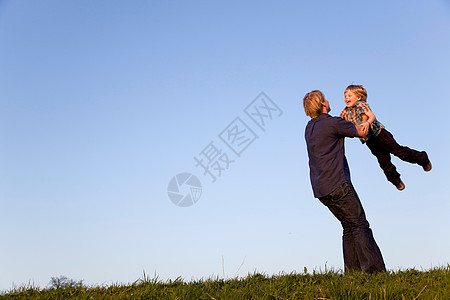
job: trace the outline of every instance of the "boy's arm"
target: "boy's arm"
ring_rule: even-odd
[[[365,112],[366,117],[365,118],[366,118],[366,122],[370,123],[370,124],[374,122],[376,119],[376,117],[373,112],[369,110],[370,111]],[[363,118],[363,123],[364,121],[364,120]]]
[[[376,119],[376,118],[372,111],[368,110],[368,111],[361,115],[362,119],[362,121],[361,125],[368,129],[371,123],[375,121]]]

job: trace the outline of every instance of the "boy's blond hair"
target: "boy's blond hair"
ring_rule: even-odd
[[[359,96],[361,101],[366,101],[367,99],[367,92],[363,85],[349,85],[345,90],[345,91],[349,90],[354,93],[358,98]]]
[[[303,99],[303,104],[305,111],[306,115],[312,117],[310,118],[315,118],[322,114],[322,102],[324,102],[325,98],[322,92],[318,90],[314,90],[306,94],[304,98]]]

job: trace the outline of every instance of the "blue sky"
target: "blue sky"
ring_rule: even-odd
[[[1,208],[0,291],[30,282],[45,288],[51,277],[60,275],[94,284],[129,283],[141,277],[143,272],[164,280],[180,276],[186,280],[223,276],[229,278],[259,271],[270,275],[329,267],[342,268],[341,227],[331,214],[312,194],[304,134],[307,118],[300,103],[305,93],[317,88],[324,92],[336,116],[344,108],[343,91],[351,83],[365,85],[373,112],[401,144],[428,152],[434,167],[431,172],[393,158],[407,187],[401,193],[388,183],[369,150],[356,139],[346,139],[346,151],[354,184],[389,269],[426,268],[448,264],[450,254],[448,176],[448,125],[450,62],[450,3],[446,1],[381,1],[374,3],[319,1],[312,3],[297,1],[189,1],[4,1],[0,3],[0,198]],[[198,202],[189,207],[178,207],[170,201],[167,191],[170,179],[186,171],[200,179],[203,191]],[[219,134],[238,116],[259,136],[238,158],[220,139]],[[211,141],[234,161],[213,183],[193,161]],[[268,122],[265,132],[256,126],[243,111],[262,91],[283,111]]]

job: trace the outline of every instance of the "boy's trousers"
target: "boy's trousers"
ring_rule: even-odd
[[[390,182],[397,186],[400,182],[400,175],[397,171],[395,165],[392,164],[390,154],[392,154],[404,161],[411,163],[417,164],[423,167],[427,165],[429,161],[428,157],[425,151],[418,151],[398,144],[390,132],[383,128],[378,135],[369,139],[366,143],[372,154],[376,156],[379,164],[381,168]]]
[[[318,199],[326,206],[340,222],[343,228],[343,248],[345,271],[354,270],[363,271],[369,273],[373,273],[385,271],[385,266],[381,252],[374,238],[368,222],[366,219],[365,213],[358,196],[351,183],[344,183],[327,196]]]

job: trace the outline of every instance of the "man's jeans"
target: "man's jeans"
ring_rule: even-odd
[[[337,219],[341,222],[343,229],[343,247],[345,271],[354,270],[361,270],[367,273],[373,273],[385,271],[385,266],[380,249],[375,241],[364,212],[363,208],[356,192],[351,183],[344,183],[327,196],[319,198],[322,203],[327,206]]]

